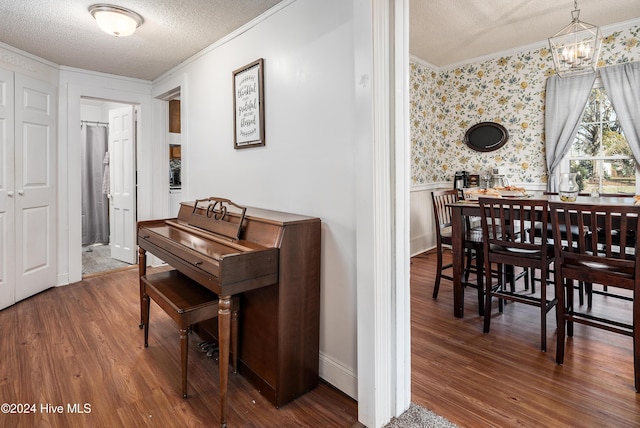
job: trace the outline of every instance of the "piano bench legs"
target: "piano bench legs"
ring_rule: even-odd
[[[143,287],[142,304],[142,313],[144,329],[144,346],[148,347],[150,301],[154,300],[178,325],[180,332],[182,376],[182,389],[183,397],[187,398],[188,337],[192,325],[218,316],[219,307],[217,295],[189,278],[174,270],[141,276],[141,283]],[[237,373],[238,307],[237,298],[232,299],[230,335],[232,359],[231,363],[233,372]]]

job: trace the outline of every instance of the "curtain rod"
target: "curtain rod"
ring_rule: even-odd
[[[85,120],[81,120],[81,126],[82,128],[82,124],[94,124],[97,126],[101,125],[108,126],[109,124],[108,122],[90,121]]]

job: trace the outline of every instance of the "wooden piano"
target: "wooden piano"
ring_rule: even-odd
[[[219,344],[221,426],[226,425],[226,393],[228,377],[230,305],[232,295],[240,295],[238,371],[278,408],[315,387],[318,383],[319,351],[320,262],[321,222],[316,218],[255,208],[243,208],[226,199],[209,198],[181,204],[178,218],[138,222],[139,272],[141,277],[146,274],[146,251],[150,252],[193,280],[216,293],[220,298],[218,318],[197,326],[197,331],[217,337]]]

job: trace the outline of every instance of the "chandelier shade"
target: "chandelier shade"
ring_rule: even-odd
[[[577,0],[574,4],[575,9],[571,12],[572,18],[572,22],[548,39],[554,62],[557,74],[561,77],[590,73],[595,71],[597,66],[602,40],[599,27],[580,21],[579,18],[580,11],[577,7]]]
[[[106,33],[119,37],[124,37],[133,34],[138,27],[144,22],[143,18],[135,12],[122,7],[106,4],[95,4],[89,7],[89,11],[96,20],[98,27]]]

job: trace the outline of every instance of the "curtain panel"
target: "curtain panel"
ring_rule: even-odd
[[[108,129],[103,126],[91,126],[83,125],[82,130],[82,182],[82,246],[99,243],[109,243],[108,206],[108,200],[107,195],[103,193],[103,186],[105,178],[104,162],[108,146]]]
[[[547,190],[554,192],[558,189],[557,169],[565,155],[568,153],[577,134],[588,99],[596,77],[595,72],[584,75],[561,78],[556,75],[549,78],[546,85],[545,114],[545,145],[548,176]]]
[[[610,99],[625,136],[637,163],[640,163],[640,62],[628,63],[607,67],[600,69],[600,75],[605,89]]]

